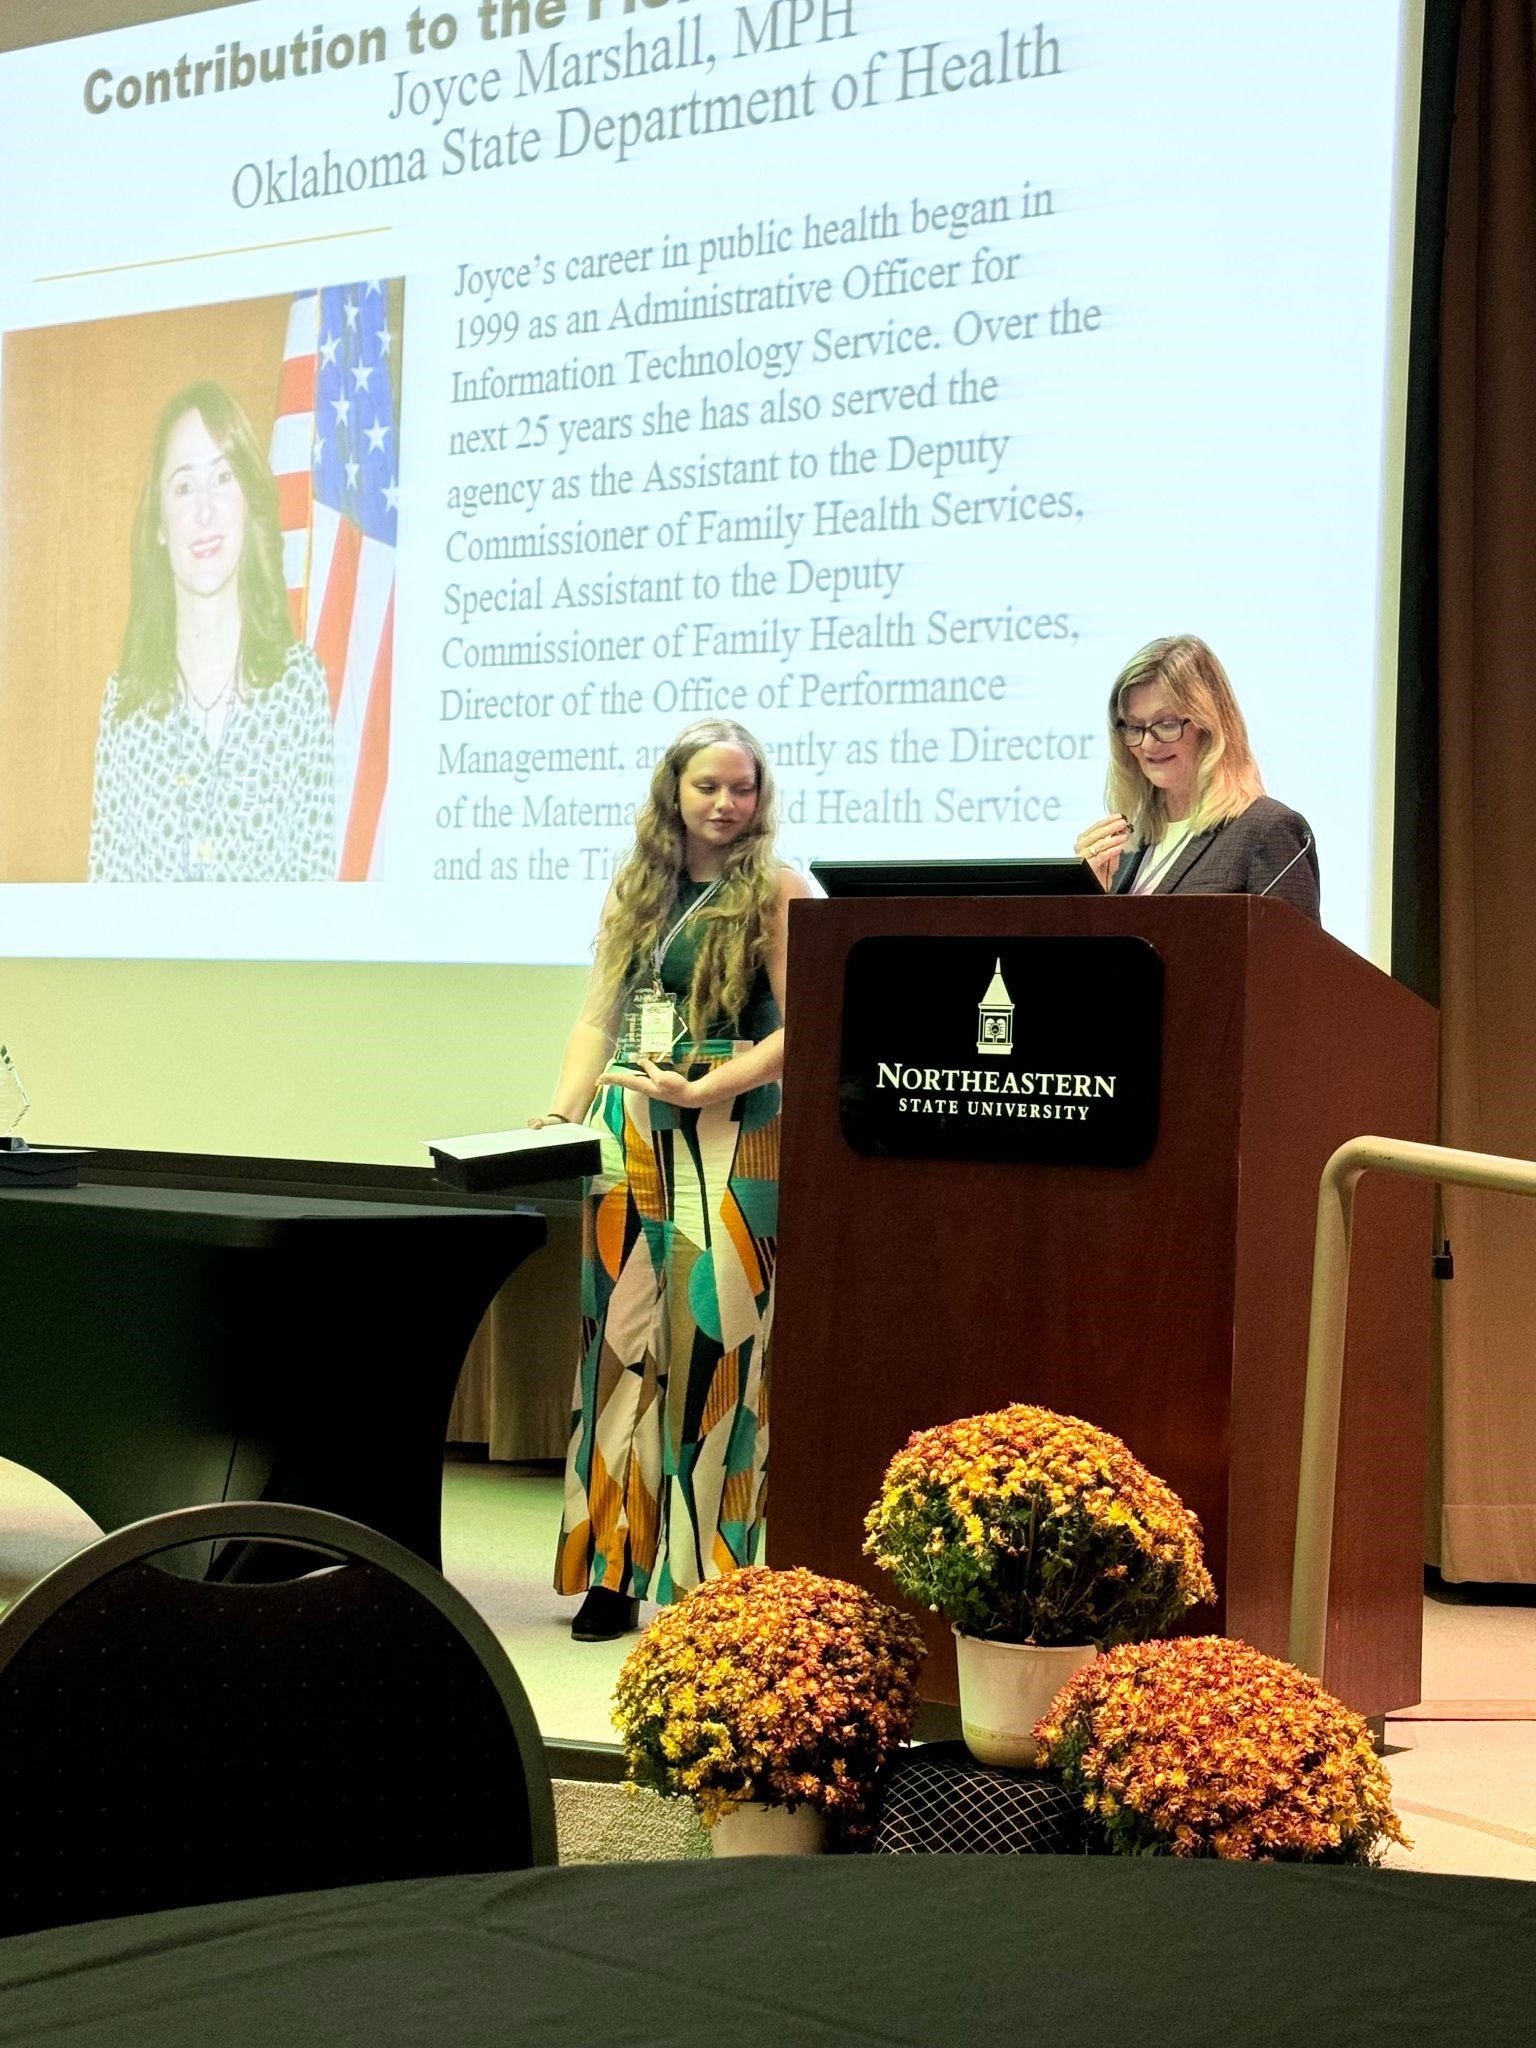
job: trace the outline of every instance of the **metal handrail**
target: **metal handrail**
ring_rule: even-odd
[[[1321,1678],[1325,1653],[1354,1197],[1361,1174],[1372,1169],[1413,1178],[1536,1196],[1536,1162],[1388,1138],[1363,1135],[1340,1146],[1325,1164],[1319,1185],[1290,1614],[1289,1655],[1292,1662]]]

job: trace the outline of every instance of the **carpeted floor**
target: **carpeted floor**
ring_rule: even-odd
[[[666,1800],[626,1785],[555,1780],[555,1794],[561,1861],[585,1863],[691,1859],[710,1856],[709,1838],[686,1801]]]
[[[543,1469],[450,1460],[445,1469],[443,1539],[445,1574],[484,1615],[508,1651],[530,1695],[546,1736],[587,1744],[614,1744],[608,1704],[619,1669],[634,1638],[594,1644],[574,1644],[568,1632],[578,1601],[554,1593],[551,1582],[561,1503],[560,1477]]]

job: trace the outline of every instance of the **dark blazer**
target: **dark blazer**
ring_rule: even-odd
[[[1197,835],[1186,843],[1157,894],[1255,894],[1287,901],[1313,919],[1320,920],[1318,856],[1310,827],[1302,816],[1269,796],[1258,797],[1240,814]],[[1129,893],[1147,848],[1138,846],[1123,854],[1110,888],[1112,893]]]

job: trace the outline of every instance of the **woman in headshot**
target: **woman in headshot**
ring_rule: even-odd
[[[706,720],[683,730],[660,761],[602,915],[588,997],[570,1037],[550,1111],[534,1124],[585,1122],[602,1140],[602,1169],[591,1185],[584,1226],[583,1354],[577,1370],[555,1588],[585,1597],[571,1627],[576,1640],[607,1640],[637,1627],[640,1598],[668,1602],[705,1580],[760,1559],[767,1436],[767,1354],[773,1300],[787,906],[807,885],[774,857],[775,795],[762,747],[736,723]]]
[[[1107,891],[1125,894],[1262,894],[1289,902],[1315,920],[1319,918],[1319,866],[1313,836],[1305,818],[1265,793],[1243,718],[1222,665],[1209,647],[1193,635],[1153,641],[1134,656],[1115,681],[1109,703],[1110,765],[1105,795],[1111,813],[1079,835],[1075,848]]]
[[[326,678],[313,651],[294,637],[285,590],[276,483],[244,410],[222,386],[202,381],[173,396],[160,415],[132,531],[130,610],[119,663],[107,684],[99,722],[89,863],[92,881],[290,881],[334,879],[336,871],[331,722]]]

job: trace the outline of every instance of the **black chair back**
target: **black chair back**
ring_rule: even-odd
[[[509,1869],[556,1862],[553,1799],[542,1743],[522,1685],[485,1622],[429,1565],[378,1533],[316,1510],[266,1503],[218,1504],[155,1517],[101,1539],[38,1582],[0,1620],[0,1933],[176,1906],[393,1879]],[[208,1542],[275,1542],[314,1553],[315,1571],[277,1583],[203,1580],[166,1569],[155,1556]]]

